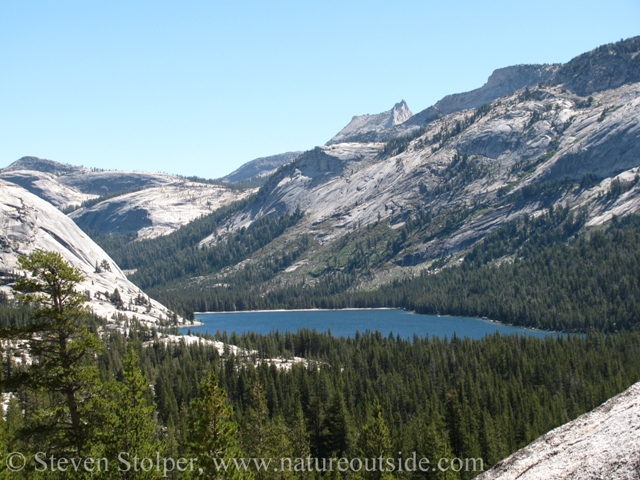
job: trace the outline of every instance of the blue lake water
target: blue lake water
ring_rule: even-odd
[[[288,331],[295,332],[301,328],[314,329],[320,332],[331,332],[333,336],[354,337],[357,332],[378,331],[386,336],[391,332],[395,336],[399,334],[402,338],[412,338],[416,334],[421,337],[430,336],[451,338],[454,333],[458,336],[478,339],[498,331],[501,335],[514,334],[542,337],[559,334],[508,326],[477,318],[445,316],[422,315],[400,310],[314,310],[312,311],[275,311],[220,313],[206,313],[196,314],[196,319],[204,324],[190,327],[191,333],[206,333],[215,334],[217,330],[240,333],[252,331],[262,334],[267,334],[276,330],[282,332]],[[184,328],[181,332],[186,333],[188,329]]]

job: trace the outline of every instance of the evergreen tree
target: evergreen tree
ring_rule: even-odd
[[[32,408],[28,412],[22,433],[31,439],[40,451],[54,452],[82,456],[85,452],[85,448],[102,422],[100,409],[95,408],[96,395],[100,389],[96,366],[90,364],[92,356],[101,349],[101,342],[86,326],[87,309],[85,305],[86,297],[74,289],[84,279],[80,272],[69,264],[57,252],[35,251],[29,255],[18,259],[19,268],[28,272],[27,276],[18,278],[15,283],[16,296],[21,302],[35,305],[32,322],[21,327],[13,326],[0,331],[0,338],[17,340],[33,361],[27,370],[4,379],[3,387],[14,390],[23,385],[32,391]]]
[[[293,459],[307,459],[311,454],[309,436],[307,429],[306,422],[300,401],[295,402],[291,416],[291,425],[289,431],[289,436],[293,450]],[[313,474],[306,468],[296,468],[294,463],[294,469],[297,478],[304,479],[313,478]]]
[[[343,393],[337,389],[333,396],[325,417],[323,422],[322,445],[321,456],[326,457],[336,456],[339,457],[343,456],[347,451],[349,444],[350,437],[349,432],[348,415],[344,401]]]
[[[362,428],[359,440],[359,456],[363,462],[367,462],[361,473],[360,478],[370,480],[386,480],[395,478],[389,473],[383,470],[387,467],[385,460],[392,457],[392,444],[389,429],[382,415],[382,408],[376,396],[373,407],[373,414]]]
[[[230,479],[248,479],[253,478],[250,472],[240,472],[234,468],[233,460],[242,457],[237,441],[237,425],[233,420],[233,411],[231,405],[227,403],[225,391],[218,386],[218,378],[213,370],[200,385],[200,395],[191,402],[191,412],[187,446],[192,456],[196,457],[200,475],[204,475],[204,478],[215,480]],[[219,468],[222,462],[228,462],[232,466],[226,470]],[[198,478],[197,472],[195,472],[194,478]]]
[[[290,441],[287,437],[286,427],[281,417],[271,419],[262,386],[257,377],[254,376],[249,393],[249,405],[243,421],[243,446],[247,456],[259,460],[270,460],[273,467],[280,470],[282,459],[293,459],[293,449]],[[291,479],[296,478],[293,469],[288,469],[287,461],[284,460],[285,470],[276,472],[260,469],[255,472],[256,480],[281,479]]]
[[[149,383],[141,372],[139,365],[139,358],[131,342],[129,342],[127,352],[123,360],[122,382],[116,383],[112,387],[116,394],[116,399],[113,403],[114,410],[109,423],[100,437],[101,443],[105,445],[105,457],[117,464],[119,454],[127,461],[133,464],[133,458],[156,458],[156,453],[164,449],[156,437],[156,423],[154,419],[154,405],[148,401],[149,389]],[[163,471],[159,471],[155,468],[148,472],[128,470],[123,463],[117,473],[109,472],[110,477],[145,479],[163,478]]]

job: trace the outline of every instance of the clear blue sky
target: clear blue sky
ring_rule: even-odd
[[[387,110],[403,98],[415,114],[445,95],[480,87],[495,68],[522,63],[560,63],[600,45],[640,34],[640,0],[469,1],[335,1],[331,0],[263,1],[92,1],[4,1],[0,2],[0,168],[26,155],[99,168],[148,170],[207,177],[221,177],[253,158],[295,150],[305,150],[326,142],[356,115]]]

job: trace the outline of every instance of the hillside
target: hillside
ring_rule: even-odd
[[[105,199],[97,204],[73,211],[69,215],[82,229],[107,234],[115,233],[119,234],[134,233],[140,238],[152,238],[170,233],[184,225],[202,216],[207,215],[221,207],[234,201],[241,200],[258,189],[235,190],[218,185],[184,181],[180,181],[160,186],[155,186]]]
[[[171,324],[178,320],[167,308],[149,297],[127,279],[116,263],[71,220],[50,204],[16,185],[0,180],[0,223],[2,227],[0,237],[0,290],[10,296],[12,277],[20,272],[16,269],[18,256],[27,254],[37,249],[60,252],[64,259],[80,271],[86,279],[79,286],[79,290],[86,293],[93,312],[111,321],[118,315],[131,319],[135,316],[142,322],[150,325]],[[117,288],[119,300],[113,295]]]
[[[244,164],[236,170],[220,179],[222,182],[233,183],[245,183],[258,185],[262,185],[267,178],[281,166],[290,162],[299,156],[303,152],[297,151],[265,157],[261,157],[248,162]]]

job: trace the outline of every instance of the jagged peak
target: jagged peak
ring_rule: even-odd
[[[362,141],[366,136],[406,122],[413,114],[409,108],[405,100],[401,100],[390,109],[384,112],[376,114],[366,114],[353,117],[349,124],[346,126],[327,143],[327,145],[352,141]]]
[[[391,111],[390,123],[386,128],[393,126],[403,123],[409,119],[413,115],[407,104],[404,99],[400,102],[395,104]]]

